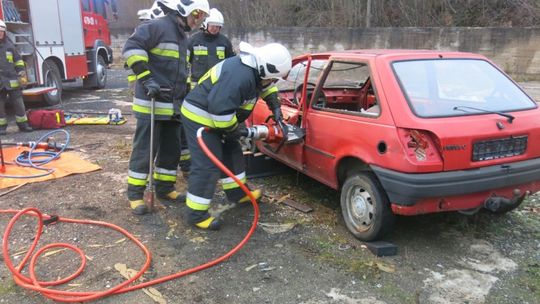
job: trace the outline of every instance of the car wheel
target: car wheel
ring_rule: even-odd
[[[98,55],[95,65],[93,74],[84,79],[83,84],[85,88],[97,89],[101,89],[105,88],[107,81],[107,65],[105,60],[102,56]]]
[[[394,216],[390,208],[390,204],[385,192],[379,182],[373,174],[368,172],[349,175],[341,189],[341,205],[343,218],[348,229],[355,237],[363,241],[372,241],[380,238],[393,228]]]
[[[44,94],[43,96],[46,103],[51,106],[59,104],[61,102],[62,88],[62,81],[59,70],[57,66],[54,62],[50,61],[45,61],[43,68],[43,73],[44,85],[48,87],[54,87],[55,89]]]

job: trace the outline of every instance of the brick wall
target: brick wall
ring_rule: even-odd
[[[479,53],[484,55],[491,59],[504,70],[520,81],[540,80],[540,28],[367,28],[352,28],[346,29],[324,28],[276,28],[265,30],[251,30],[224,28],[223,33],[229,37],[236,47],[240,41],[245,41],[257,46],[272,42],[280,42],[287,46],[294,55],[310,52],[336,50],[377,48],[426,49],[452,50]],[[113,43],[118,57],[122,46],[133,30],[115,28],[113,32]]]

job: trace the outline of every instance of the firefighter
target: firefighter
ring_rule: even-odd
[[[202,24],[201,31],[189,38],[188,61],[191,67],[190,82],[193,89],[200,77],[213,66],[220,61],[235,55],[230,40],[220,32],[224,24],[224,18],[220,11],[216,8],[212,8],[208,16]],[[190,166],[191,154],[184,144],[181,151],[180,166],[184,176],[187,176]]]
[[[259,97],[265,100],[276,120],[282,122],[280,103],[277,95],[278,89],[274,84],[275,80],[284,77],[291,68],[291,55],[285,47],[275,42],[256,49],[245,42],[241,42],[239,55],[227,59],[215,65],[200,78],[197,85],[186,97],[181,109],[182,117],[191,157],[191,165],[186,202],[188,208],[187,219],[189,224],[202,229],[218,230],[221,224],[219,219],[210,215],[208,209],[215,190],[216,183],[220,177],[220,171],[200,148],[197,142],[197,130],[202,127],[208,127],[211,131],[203,133],[203,139],[209,148],[242,182],[246,183],[245,165],[239,139],[241,133],[239,125],[250,115]],[[239,205],[249,202],[249,198],[231,178],[222,175],[220,181],[228,200]],[[252,194],[258,199],[262,196],[261,190],[253,190]]]
[[[215,8],[212,8],[209,15],[203,23],[201,31],[191,37],[189,41],[189,45],[188,60],[191,65],[191,76],[192,88],[193,88],[201,76],[218,62],[235,55],[232,44],[228,38],[220,32],[224,24],[224,18],[220,11]]]
[[[27,132],[34,131],[29,125],[22,96],[21,84],[25,86],[27,79],[25,65],[18,52],[7,36],[6,29],[6,25],[4,21],[0,19],[0,135],[5,135],[7,132],[7,122],[5,110],[5,106],[8,99],[13,105],[15,112],[15,117],[16,123],[20,131]]]
[[[129,165],[128,180],[128,197],[133,213],[138,216],[149,212],[143,200],[143,193],[147,182],[149,169],[150,133],[150,117],[151,101],[155,100],[155,144],[156,149],[154,177],[156,184],[156,195],[161,201],[183,202],[186,198],[175,190],[176,172],[180,155],[180,131],[182,127],[179,114],[180,105],[187,91],[187,32],[200,25],[209,12],[208,0],[158,0],[159,5],[166,16],[141,23],[127,40],[123,50],[123,57],[136,76],[137,80],[133,102],[133,109],[137,122]]]

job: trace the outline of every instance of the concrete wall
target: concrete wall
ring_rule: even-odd
[[[226,27],[223,32],[229,37],[235,46],[242,40],[255,45],[261,45],[272,42],[279,42],[285,44],[294,55],[311,52],[334,50],[378,48],[425,49],[452,50],[480,53],[491,59],[504,70],[520,81],[540,80],[540,28],[367,28],[352,28],[346,29],[324,28],[275,28],[262,31],[258,30],[232,29]],[[120,54],[121,47],[131,32],[131,30],[114,29],[113,36],[114,45],[117,49],[115,54]]]

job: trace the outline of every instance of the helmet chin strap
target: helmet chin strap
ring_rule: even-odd
[[[179,14],[176,14],[178,22],[179,27],[185,31],[188,32],[189,32],[193,29],[188,25],[187,18],[187,17],[180,16]]]

